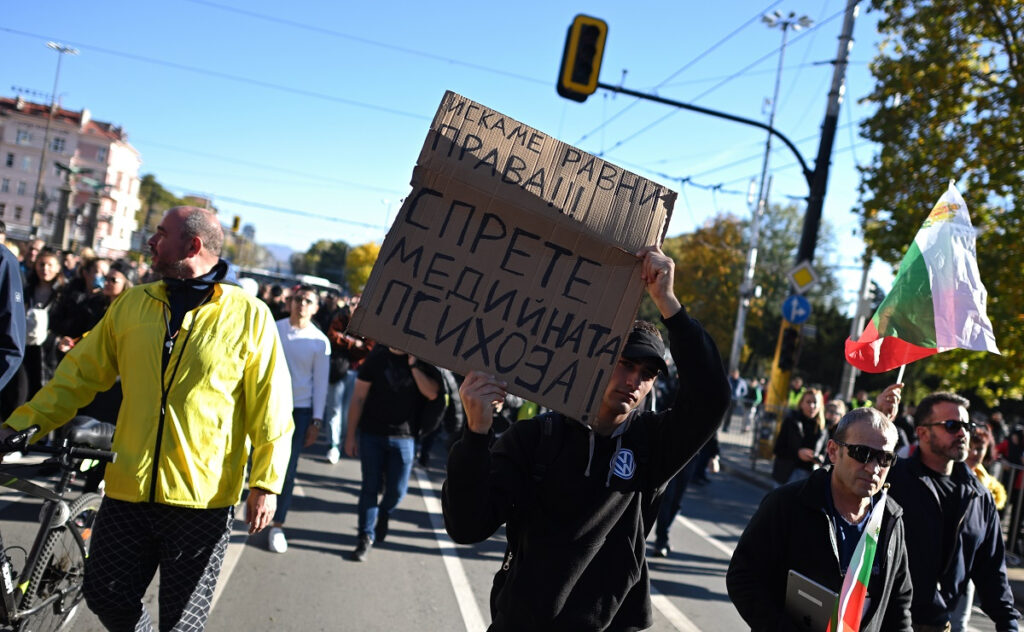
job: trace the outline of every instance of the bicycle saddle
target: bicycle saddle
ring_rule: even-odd
[[[66,436],[70,443],[103,450],[111,450],[114,425],[86,416],[76,416],[65,427],[67,432]]]

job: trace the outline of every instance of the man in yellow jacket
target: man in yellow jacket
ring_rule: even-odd
[[[153,626],[141,598],[160,567],[160,629],[203,630],[244,481],[246,460],[253,453],[246,512],[251,534],[262,530],[272,518],[288,465],[293,427],[290,377],[270,309],[235,285],[220,254],[223,232],[213,213],[192,206],[169,209],[149,244],[155,269],[164,280],[132,288],[115,301],[99,324],[64,358],[51,381],[29,402],[15,411],[0,432],[0,440],[32,425],[40,426],[39,437],[66,422],[98,392],[108,390],[120,375],[124,397],[112,446],[119,458],[106,469],[106,493],[94,531],[83,591],[89,606],[110,630],[148,630]]]

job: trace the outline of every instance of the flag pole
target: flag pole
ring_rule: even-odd
[[[904,364],[900,366],[898,374],[896,381],[896,383],[902,383],[906,366],[906,364]]]

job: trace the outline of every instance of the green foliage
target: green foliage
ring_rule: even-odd
[[[378,257],[380,250],[380,245],[373,242],[353,247],[349,251],[346,266],[346,280],[350,291],[354,294],[361,294],[369,278],[372,268]]]
[[[1019,152],[1024,143],[1024,26],[1024,8],[1018,0],[967,0],[955,3],[926,0],[872,0],[873,9],[883,11],[878,27],[884,41],[871,66],[877,84],[865,100],[878,108],[862,125],[862,135],[879,145],[871,164],[862,169],[863,217],[866,241],[878,256],[895,267],[950,178],[957,178],[978,232],[978,266],[989,293],[988,310],[1002,355],[951,351],[922,361],[926,372],[936,377],[943,388],[975,390],[991,404],[1000,398],[1021,398],[1024,386],[1024,285],[1020,282],[1024,258],[1024,213],[1017,207],[1024,194],[1024,171]]]
[[[149,234],[155,230],[165,211],[176,206],[185,205],[185,201],[165,189],[157,180],[155,174],[146,174],[141,179],[139,189],[139,198],[142,203],[136,219],[141,230]]]
[[[676,261],[675,292],[689,313],[703,324],[718,346],[726,361],[731,347],[749,241],[749,224],[731,215],[719,215],[694,232],[666,239],[662,249]],[[761,298],[751,298],[745,331],[745,345],[741,355],[741,372],[745,375],[767,375],[773,358],[781,320],[781,304],[791,292],[787,275],[794,265],[802,223],[802,216],[797,206],[772,206],[762,219],[754,284],[762,286]],[[810,323],[818,328],[818,336],[804,343],[799,367],[809,381],[837,385],[843,362],[842,347],[849,330],[849,320],[841,314],[835,277],[828,267],[820,264],[815,267],[821,281],[808,297],[814,310]],[[827,260],[832,246],[831,230],[825,221],[818,251],[822,260]],[[657,322],[658,312],[646,297],[638,316]]]
[[[346,261],[350,248],[345,241],[318,240],[304,253],[294,253],[291,258],[292,271],[298,274],[308,274],[323,277],[340,284],[346,276]]]

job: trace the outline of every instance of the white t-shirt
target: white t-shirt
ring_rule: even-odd
[[[292,327],[288,318],[276,322],[291,376],[294,408],[312,408],[313,419],[323,419],[328,386],[330,344],[326,336],[312,323],[301,329]]]

